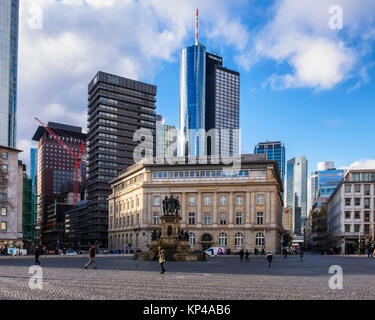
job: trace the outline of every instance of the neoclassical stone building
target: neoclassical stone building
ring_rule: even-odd
[[[267,161],[263,155],[242,155],[240,171],[230,168],[221,164],[190,164],[186,163],[173,165],[140,162],[130,167],[121,175],[111,182],[112,193],[109,197],[109,249],[129,249],[146,251],[151,242],[151,231],[160,228],[160,218],[163,214],[162,202],[165,197],[171,195],[178,198],[181,204],[182,228],[190,232],[190,244],[193,249],[205,249],[211,246],[220,246],[236,251],[242,248],[251,250],[264,248],[268,251],[275,252],[280,250],[280,232],[282,228],[282,212],[283,204],[281,196],[282,186],[277,161]]]

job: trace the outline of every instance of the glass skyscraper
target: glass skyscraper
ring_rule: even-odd
[[[197,156],[204,155],[206,147],[205,144],[205,102],[206,66],[206,49],[204,45],[203,44],[193,45],[183,49],[181,53],[180,68],[180,130],[182,130],[179,145],[179,155],[184,156],[184,155]]]
[[[345,174],[345,170],[342,170],[334,168],[334,162],[322,162],[318,164],[317,171],[311,173],[311,204],[313,205],[315,201],[319,198],[329,198],[335,190],[343,178]]]
[[[32,180],[32,188],[33,194],[36,194],[37,192],[37,183],[38,165],[38,149],[36,148],[31,148],[30,151],[30,176]]]
[[[307,215],[307,169],[308,163],[306,157],[300,156],[301,157],[296,157],[287,161],[287,207],[290,214],[290,221],[292,229],[295,235],[301,235],[302,231]]]
[[[0,3],[0,145],[16,148],[16,118],[17,96],[17,73],[18,51],[18,31],[19,9],[19,0],[1,0]]]
[[[285,148],[284,144],[279,141],[275,142],[271,142],[267,141],[265,142],[260,142],[256,147],[255,145],[254,154],[266,154],[268,160],[272,160],[277,161],[282,181],[284,187],[285,173],[285,161],[286,163],[285,154]]]

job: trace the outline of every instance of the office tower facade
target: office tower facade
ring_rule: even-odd
[[[206,90],[205,86],[206,82],[206,49],[204,45],[198,44],[183,49],[181,53],[180,66],[180,128],[181,132],[180,143],[180,155],[186,155],[197,156],[204,155],[206,150],[205,141],[206,140],[205,133],[205,96]]]
[[[239,154],[239,113],[240,77],[239,73],[222,66],[223,58],[210,53],[206,53],[206,94],[205,117],[205,124],[207,133],[211,129],[217,129],[214,137],[209,136],[207,139],[207,155],[230,155]]]
[[[343,178],[345,174],[345,170],[336,169],[334,166],[334,162],[330,161],[325,161],[327,162],[322,162],[318,163],[317,171],[311,173],[311,204],[313,205],[316,200],[320,198],[320,199],[324,198],[328,199],[335,190]]]
[[[295,235],[299,236],[301,235],[305,220],[307,216],[307,170],[308,162],[305,156],[299,156],[301,157],[296,157],[287,161],[287,204],[287,208],[291,211],[290,220]]]
[[[48,133],[44,127],[39,126],[32,139],[38,142],[37,194],[38,194],[37,216],[39,228],[37,236],[39,241],[48,246],[55,248],[56,243],[56,239],[49,238],[47,232],[48,228],[53,227],[48,221],[48,207],[55,202],[55,199],[60,199],[59,196],[62,186],[68,183],[73,185],[74,175],[74,157],[57,142],[53,136]],[[52,129],[59,138],[77,155],[83,141],[86,141],[86,134],[82,133],[82,128],[58,123],[49,122],[48,127]],[[86,180],[86,159],[83,159],[81,170],[81,180]]]
[[[256,147],[255,145],[254,154],[266,154],[268,160],[273,160],[277,161],[279,167],[281,178],[284,186],[286,163],[285,152],[285,148],[284,144],[279,141],[273,142],[265,141],[267,142],[260,142]]]
[[[111,191],[109,182],[115,178],[126,168],[134,163],[134,151],[139,142],[132,141],[135,133],[138,129],[147,129],[152,135],[152,142],[148,147],[155,156],[155,131],[156,127],[155,120],[156,86],[151,85],[102,72],[98,72],[88,86],[88,178],[87,182],[88,194],[88,209],[87,240],[91,243],[95,243],[99,246],[107,247],[108,217],[108,203],[107,198]]]
[[[179,155],[184,156],[227,155],[239,154],[239,98],[240,74],[223,66],[223,58],[207,52],[204,45],[198,43],[198,16],[197,14],[195,44],[182,50],[180,64],[180,122]],[[206,137],[206,133],[211,129],[217,129],[216,133]]]
[[[173,148],[173,151],[171,146],[174,142],[176,145],[176,134],[177,132],[175,126],[166,125],[162,116],[160,115],[156,115],[156,158],[175,157],[177,156],[177,149]]]
[[[37,186],[37,180],[38,156],[38,149],[36,148],[31,148],[30,151],[30,177],[32,180],[32,189],[34,194],[36,194]]]
[[[19,14],[19,0],[2,0],[0,3],[0,85],[0,145],[7,146],[12,148],[16,148],[16,120],[17,98],[17,81],[18,59],[18,36]]]

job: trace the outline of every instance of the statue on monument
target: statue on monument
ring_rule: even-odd
[[[178,197],[176,198],[173,197],[173,195],[169,198],[168,199],[167,195],[163,201],[163,211],[164,215],[173,215],[177,216],[181,208],[180,203]]]

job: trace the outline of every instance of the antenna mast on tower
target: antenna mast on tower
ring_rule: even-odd
[[[196,9],[196,16],[195,31],[195,44],[197,47],[198,43],[198,36],[199,20],[199,11],[200,10]]]

